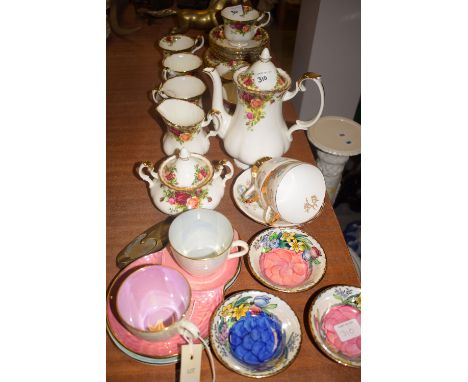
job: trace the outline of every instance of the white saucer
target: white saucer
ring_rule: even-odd
[[[233,193],[234,201],[238,208],[246,215],[253,220],[259,223],[267,226],[280,227],[288,227],[297,226],[297,224],[289,223],[282,220],[276,221],[273,225],[269,225],[264,219],[264,209],[256,202],[250,203],[246,203],[243,201],[242,194],[250,187],[251,181],[251,171],[249,167],[239,175],[236,179],[233,186]]]

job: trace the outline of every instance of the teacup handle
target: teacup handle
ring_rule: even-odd
[[[146,181],[149,185],[151,188],[154,184],[155,180],[159,180],[158,174],[154,170],[154,166],[152,162],[148,161],[141,163],[138,170],[139,176],[140,176],[142,180]],[[147,175],[144,170],[147,169],[152,177],[152,178],[148,175]]]
[[[202,48],[204,44],[204,39],[203,35],[198,35],[195,40],[195,45],[193,49],[192,48],[191,53],[193,53]]]
[[[162,89],[162,83],[161,83],[158,89],[153,89],[152,92],[152,96],[155,103],[158,104],[162,101],[157,98],[159,97],[164,100],[169,98],[164,92]]]
[[[184,318],[179,321],[178,326],[178,333],[182,336],[188,341],[189,337],[191,339],[195,339],[199,337],[200,336],[200,332],[198,326]]]
[[[265,209],[264,219],[266,224],[270,226],[273,226],[274,223],[279,220],[280,216],[279,213],[276,212],[269,206],[268,205],[266,211]]]
[[[168,79],[168,68],[164,67],[162,71],[162,76],[165,81],[169,80]]]
[[[288,131],[288,137],[289,141],[292,141],[292,133],[297,130],[307,130],[311,126],[316,123],[321,116],[323,111],[324,105],[324,91],[320,75],[312,72],[308,72],[303,74],[300,79],[296,83],[296,89],[293,91],[287,91],[283,97],[283,101],[289,100],[295,96],[299,91],[304,92],[306,89],[303,83],[306,80],[313,80],[317,86],[319,90],[320,94],[320,107],[318,112],[314,118],[310,120],[306,121],[296,120],[296,124],[290,127]]]
[[[264,17],[266,14],[267,16],[267,20],[264,22],[260,24],[255,26],[255,31],[257,31],[259,27],[260,28],[265,26],[270,22],[271,16],[270,12],[266,12],[262,14],[257,20],[258,21]]]
[[[245,241],[241,240],[235,240],[231,245],[231,249],[236,247],[240,247],[242,248],[240,251],[232,253],[230,253],[227,257],[228,260],[231,259],[243,256],[249,251],[249,247],[247,243]]]
[[[217,120],[217,124],[216,124],[214,129],[209,132],[206,136],[206,138],[210,138],[210,137],[218,135],[219,131],[219,126],[221,126],[221,114],[219,111],[215,110],[211,110],[207,115],[207,116],[206,120],[202,122],[202,127],[206,126],[213,121],[213,117]]]

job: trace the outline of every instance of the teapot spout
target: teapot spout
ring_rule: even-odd
[[[212,110],[218,113],[219,117],[219,121],[214,125],[221,139],[226,135],[231,120],[231,116],[225,111],[223,103],[222,88],[221,78],[220,78],[219,74],[215,68],[208,67],[203,69],[203,72],[210,76],[212,80],[213,85],[212,104]]]

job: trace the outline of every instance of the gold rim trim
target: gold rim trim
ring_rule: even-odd
[[[278,94],[279,97],[288,90],[291,84],[291,79],[288,74],[280,69],[277,69],[278,75],[285,79],[285,84],[281,87],[277,89],[267,90],[262,90],[252,89],[247,87],[241,83],[240,77],[249,67],[240,67],[234,74],[233,80],[240,89],[238,89],[249,93],[261,95],[265,96],[263,95],[269,94],[267,95]]]
[[[264,28],[261,27],[257,29],[259,30],[262,38],[253,40],[256,41],[260,44],[257,46],[248,48],[244,47],[245,48],[239,48],[228,46],[223,46],[218,43],[219,39],[214,36],[214,34],[223,29],[223,25],[213,28],[209,33],[209,43],[210,49],[212,48],[219,49],[223,51],[226,51],[230,53],[244,54],[244,55],[252,52],[261,47],[260,51],[268,44],[270,39],[268,34]],[[221,40],[227,40],[225,37]],[[222,33],[224,34],[224,30]]]
[[[271,294],[272,293],[251,289],[253,290],[240,290],[229,296],[228,300],[223,300],[213,312],[210,319],[209,328],[209,336],[211,347],[216,357],[220,363],[230,370],[231,370],[238,374],[249,377],[258,379],[273,376],[280,373],[284,371],[295,361],[299,354],[301,349],[303,336],[299,320],[296,314],[289,304],[280,298]],[[213,339],[212,328],[214,321],[216,315],[224,304],[229,300],[235,296],[239,295],[243,293],[249,293],[252,292],[257,292],[270,295],[278,299],[287,305],[293,314],[296,319],[298,323],[299,331],[299,342],[296,353],[293,358],[280,369],[275,372],[262,375],[257,375],[250,373],[244,373],[231,367],[230,365],[226,363],[213,344],[214,343]]]
[[[124,271],[130,271],[131,269],[126,269],[124,268],[117,273],[114,277],[109,285],[108,290],[106,296],[106,328],[110,333],[115,340],[117,342],[124,348],[129,352],[137,355],[143,357],[161,360],[165,360],[177,357],[176,361],[171,361],[166,364],[175,363],[179,361],[180,353],[175,353],[169,356],[159,357],[161,356],[153,356],[145,354],[140,353],[132,350],[125,346],[118,338],[112,329],[108,317],[107,310],[107,306],[109,303],[109,297],[115,283],[119,278]],[[226,291],[232,286],[239,275],[241,270],[241,261],[239,258],[238,265],[236,271],[232,277],[224,284],[223,289],[223,298]],[[209,333],[211,324],[208,325],[208,333],[204,340],[208,341],[210,337]],[[130,332],[121,324],[127,332],[128,331],[133,337],[134,335]],[[125,354],[133,359],[130,355]],[[116,321],[119,321],[116,316]],[[158,265],[157,263],[152,265]],[[211,323],[211,317],[209,321]]]
[[[173,185],[166,180],[163,171],[169,162],[173,160],[177,160],[177,155],[173,155],[165,160],[160,166],[158,170],[158,174],[161,182],[166,186],[171,189],[178,191],[185,191],[190,192],[198,189],[203,187],[209,183],[212,179],[214,174],[213,169],[213,165],[208,159],[203,156],[199,154],[194,153],[190,153],[190,157],[194,157],[199,159],[203,161],[208,168],[208,174],[203,181],[195,185],[187,187],[181,187]]]
[[[323,353],[329,358],[338,363],[345,366],[356,368],[360,368],[361,366],[360,362],[358,364],[341,357],[334,353],[323,344],[323,340],[321,340],[315,332],[315,328],[313,324],[313,318],[311,317],[313,309],[318,299],[324,294],[330,290],[339,287],[350,287],[361,290],[361,288],[352,285],[338,284],[332,284],[327,287],[323,290],[313,299],[307,315],[307,322],[311,330],[312,335],[315,342],[321,351]]]
[[[286,289],[270,283],[262,278],[254,269],[252,264],[252,260],[250,254],[250,249],[248,255],[247,253],[248,259],[247,264],[253,275],[256,280],[265,286],[272,289],[283,292],[288,293],[294,293],[306,291],[313,288],[315,286],[322,280],[325,275],[327,268],[327,264],[326,255],[324,250],[320,243],[313,237],[308,233],[302,230],[296,228],[280,227],[271,227],[259,233],[252,242],[252,243],[262,234],[268,231],[277,229],[284,230],[293,230],[298,231],[305,234],[313,239],[318,243],[323,253],[323,258],[325,259],[323,271],[319,279],[309,286],[307,285],[303,287],[298,287]]]

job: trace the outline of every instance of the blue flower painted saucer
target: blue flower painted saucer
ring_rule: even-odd
[[[214,312],[210,325],[210,343],[215,354],[222,364],[237,373],[245,376],[257,378],[272,376],[286,369],[294,360],[299,352],[302,336],[299,322],[295,314],[286,302],[275,296],[261,291],[250,290],[233,294],[221,304]]]

